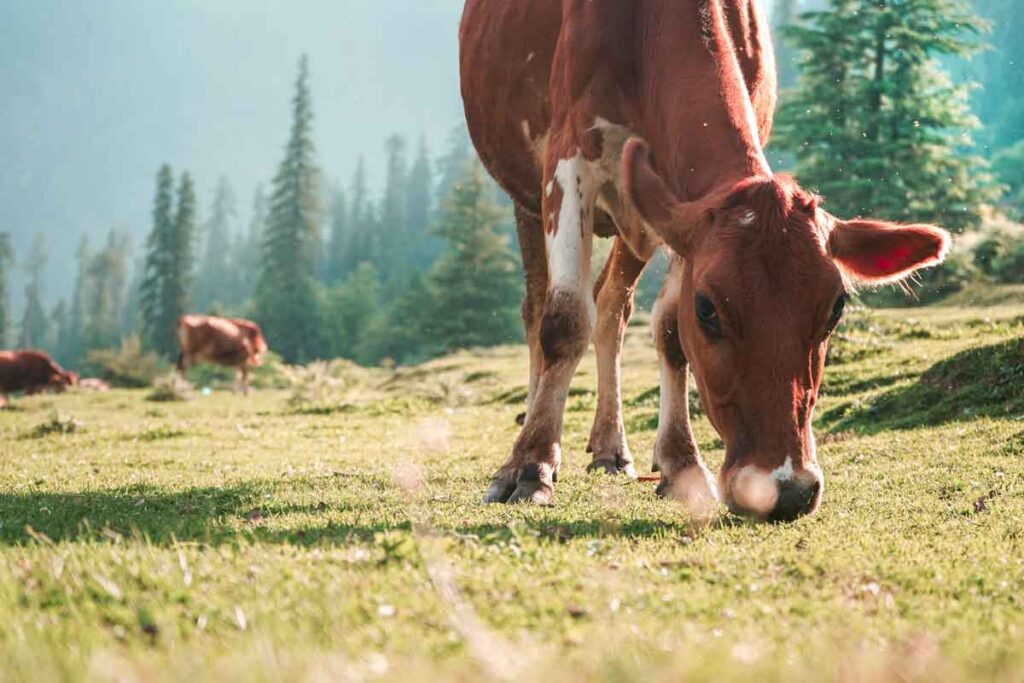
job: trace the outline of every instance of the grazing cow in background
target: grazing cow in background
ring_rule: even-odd
[[[62,391],[78,382],[76,373],[65,370],[46,353],[38,350],[26,349],[27,350],[0,351],[0,394],[3,400],[1,405],[7,405],[9,395],[20,390],[28,395],[48,390]]]
[[[948,249],[949,234],[933,226],[836,219],[790,178],[773,173],[763,152],[772,125],[776,96],[774,57],[766,18],[754,0],[467,0],[459,32],[462,93],[471,137],[485,166],[513,199],[527,284],[523,313],[531,360],[526,419],[508,460],[497,470],[484,500],[549,502],[560,467],[562,419],[570,379],[593,334],[598,364],[598,407],[590,437],[591,469],[636,476],[623,425],[620,392],[620,353],[635,286],[645,264],[661,244],[671,249],[671,265],[654,311],[653,325],[661,370],[660,414],[653,461],[661,476],[658,493],[688,501],[716,501],[719,491],[732,511],[773,520],[790,520],[818,508],[823,486],[811,425],[829,337],[841,317],[849,286],[899,281],[920,267],[938,264]],[[716,485],[701,459],[690,426],[686,399],[687,367],[693,371],[708,417],[725,442],[725,461]],[[594,289],[589,289],[593,234],[616,239]]]
[[[204,362],[236,368],[241,388],[245,394],[249,394],[249,368],[260,364],[268,348],[259,325],[246,319],[187,314],[180,317],[178,323],[178,335],[180,350],[177,366],[182,373],[197,362]]]

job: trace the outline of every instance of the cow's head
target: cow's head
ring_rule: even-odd
[[[249,338],[252,350],[251,364],[256,365],[262,364],[264,357],[268,351],[268,346],[260,328],[254,325],[255,329],[249,331]]]
[[[48,384],[48,388],[58,392],[62,392],[69,388],[78,384],[78,374],[72,371],[55,371],[50,377]]]
[[[725,442],[726,456],[719,480],[721,495],[733,511],[771,520],[789,520],[817,509],[825,481],[817,462],[811,422],[830,336],[842,316],[850,285],[896,282],[919,268],[940,263],[951,241],[946,231],[927,225],[903,225],[867,220],[840,221],[817,207],[816,200],[786,177],[752,178],[698,202],[680,203],[651,165],[645,144],[635,139],[626,144],[622,161],[626,192],[643,219],[685,262],[678,308],[679,335],[709,418]]]

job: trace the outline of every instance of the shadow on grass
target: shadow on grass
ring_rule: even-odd
[[[1024,337],[986,346],[969,349],[936,363],[912,383],[889,390],[863,403],[845,403],[823,414],[822,423],[835,432],[853,429],[861,433],[872,434],[888,429],[908,429],[979,417],[1014,417],[1024,414]]]
[[[74,492],[35,492],[0,495],[0,545],[22,545],[37,542],[83,542],[137,535],[160,547],[179,541],[219,545],[249,541],[306,546],[375,542],[383,532],[408,532],[412,527],[395,490],[388,490],[382,497],[364,501],[312,502],[308,504],[274,501],[273,489],[268,490],[268,482],[261,480],[232,486],[192,488],[176,492],[144,485],[122,489]],[[486,544],[498,542],[523,534],[540,541],[565,542],[574,538],[630,538],[695,536],[702,528],[682,518],[677,520],[597,518],[581,519],[518,519],[505,523],[439,523],[436,530],[441,534],[477,539]],[[265,521],[292,514],[308,515],[305,523],[283,528]],[[381,522],[345,523],[332,519],[338,512],[353,513],[358,520],[381,518]],[[740,519],[725,515],[711,523],[710,528],[743,524]]]
[[[379,532],[410,525],[367,524],[362,526],[328,525],[317,529],[267,530],[260,527],[263,520],[286,514],[320,514],[341,508],[368,512],[376,508],[375,502],[328,505],[322,502],[308,504],[276,503],[267,497],[267,481],[255,481],[237,486],[192,488],[181,491],[168,491],[162,488],[139,486],[124,489],[74,492],[37,492],[0,495],[0,545],[18,545],[41,539],[40,535],[53,541],[78,541],[122,535],[138,534],[159,546],[178,541],[194,541],[212,544],[233,543],[243,536],[273,542],[310,542],[318,536],[343,541],[351,538],[365,540]]]

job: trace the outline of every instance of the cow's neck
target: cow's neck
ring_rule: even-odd
[[[700,46],[700,58],[681,65],[684,53],[672,37],[660,32],[654,42],[655,48],[645,55],[646,92],[651,95],[647,102],[654,110],[646,117],[652,126],[651,134],[661,139],[651,141],[659,169],[681,199],[694,200],[706,195],[722,185],[731,184],[752,176],[771,176],[772,172],[764,154],[758,130],[757,117],[718,2],[707,2],[710,20],[708,44]],[[687,78],[680,78],[679,73],[686,73]]]

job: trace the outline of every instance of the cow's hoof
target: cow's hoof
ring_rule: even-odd
[[[497,475],[493,479],[483,499],[485,503],[507,503],[516,489],[516,481],[514,476]]]
[[[553,487],[543,482],[535,480],[522,480],[522,478],[508,500],[508,504],[524,502],[540,505],[551,505],[553,494]]]
[[[587,472],[602,472],[612,475],[625,475],[631,479],[637,479],[637,473],[633,464],[620,458],[603,458],[593,460],[587,467]]]
[[[520,426],[522,426],[525,424],[526,416],[526,412],[519,412],[515,417],[515,423]]]

